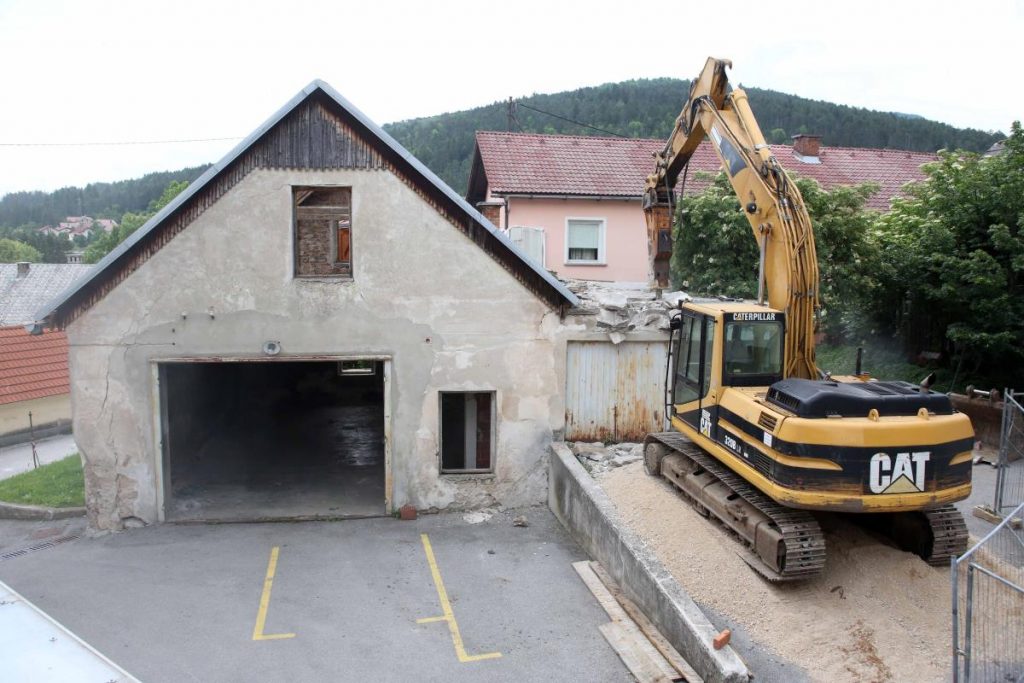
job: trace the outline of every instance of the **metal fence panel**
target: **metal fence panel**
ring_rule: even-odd
[[[1020,505],[981,541],[962,556],[952,560],[952,609],[953,681],[967,683],[1024,682],[1024,530],[1024,505]]]
[[[1019,401],[1024,395],[1007,389],[1004,398],[999,456],[997,464],[997,476],[993,511],[1000,516],[1024,502],[1024,408]]]
[[[663,431],[665,367],[667,350],[666,342],[624,342],[616,345],[606,342],[569,342],[567,346],[566,399],[566,439],[581,441],[640,441],[646,433]]]

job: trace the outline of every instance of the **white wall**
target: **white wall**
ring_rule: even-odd
[[[545,452],[553,431],[562,429],[565,348],[558,316],[395,176],[383,171],[349,170],[317,171],[255,170],[68,328],[75,436],[86,462],[86,491],[91,523],[98,528],[117,529],[131,516],[148,523],[158,520],[158,415],[153,360],[200,356],[259,356],[266,340],[280,341],[283,356],[377,354],[393,358],[392,449],[393,505],[410,503],[421,509],[541,502],[546,496]],[[353,189],[353,282],[293,280],[291,187],[292,185],[350,185]],[[494,475],[440,475],[438,461],[438,390],[495,390],[497,394],[497,449]]]

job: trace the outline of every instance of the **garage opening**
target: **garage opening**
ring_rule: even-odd
[[[170,521],[236,521],[377,516],[385,514],[385,428],[383,361],[180,362],[159,364],[164,455],[165,518]]]

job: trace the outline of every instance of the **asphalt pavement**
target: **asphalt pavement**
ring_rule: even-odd
[[[8,558],[12,549],[34,536],[59,539],[82,529],[75,522],[11,523],[0,527],[0,535],[21,539],[0,546],[0,578],[108,657],[143,681],[543,681],[552,680],[625,681],[633,680],[597,628],[609,620],[570,565],[586,557],[544,507],[499,513],[475,525],[459,514],[428,515],[410,523],[387,518],[299,524],[162,525],[70,541]],[[512,526],[513,516],[525,513],[529,527]]]
[[[0,479],[5,479],[33,468],[31,443],[23,443],[0,448]],[[67,434],[36,441],[36,451],[40,464],[47,464],[64,458],[78,451],[73,435]]]

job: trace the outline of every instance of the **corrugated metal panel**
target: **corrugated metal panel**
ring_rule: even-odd
[[[608,342],[569,342],[567,346],[566,399],[566,439],[585,441],[640,441],[646,433],[663,431],[664,385],[667,344],[663,342],[625,342],[615,345]]]

